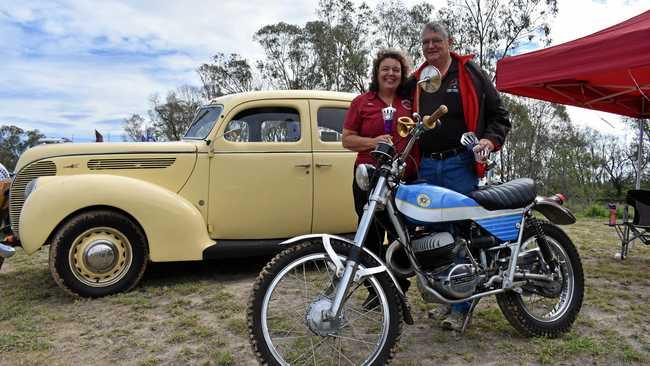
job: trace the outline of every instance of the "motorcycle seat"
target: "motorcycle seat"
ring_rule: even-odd
[[[521,178],[496,186],[491,186],[474,191],[468,195],[483,207],[488,210],[498,210],[522,208],[533,202],[536,197],[536,189],[534,181],[529,178]]]

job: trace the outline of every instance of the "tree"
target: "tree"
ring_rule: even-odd
[[[629,159],[626,157],[625,146],[624,142],[617,138],[612,138],[608,141],[603,141],[602,147],[603,163],[603,167],[609,182],[614,190],[616,198],[622,198],[624,188],[630,181]]]
[[[634,186],[636,183],[636,178],[637,174],[640,174],[642,180],[650,157],[650,150],[645,142],[650,136],[650,123],[643,119],[639,119],[624,117],[623,122],[634,132],[634,137],[625,150],[625,155],[633,174]],[[643,133],[643,140],[639,141],[639,126],[641,126]],[[638,160],[639,154],[639,147],[641,150],[641,158],[640,165]],[[640,169],[640,173],[638,173],[639,167]]]
[[[368,39],[372,13],[367,5],[363,4],[356,6],[349,0],[320,0],[317,12],[320,19],[308,22],[303,27],[282,22],[265,26],[255,33],[254,38],[264,50],[265,59],[257,62],[257,67],[263,79],[267,81],[271,87],[282,89],[320,89],[363,92],[367,86],[370,48]]]
[[[448,27],[457,49],[463,52],[476,54],[478,63],[481,67],[494,75],[496,61],[511,53],[524,43],[536,42],[545,45],[550,44],[550,20],[558,13],[557,0],[448,0],[448,5],[439,12],[439,16]]]
[[[321,22],[325,26],[321,34],[312,34],[312,41],[319,56],[320,69],[325,71],[334,84],[327,89],[352,92],[365,92],[367,86],[370,49],[370,37],[372,33],[371,27],[373,19],[372,11],[364,2],[357,7],[349,0],[320,0],[317,12]],[[330,52],[325,54],[321,52],[323,42],[330,42]]]
[[[38,144],[38,141],[45,136],[37,130],[24,130],[19,127],[12,125],[2,125],[0,128],[0,161],[8,170],[13,170],[20,156],[25,150]]]
[[[132,114],[130,118],[125,119],[124,124],[124,128],[127,139],[131,141],[142,141],[145,134],[145,119],[138,114]]]
[[[251,67],[246,59],[235,53],[226,56],[224,53],[218,52],[212,58],[212,63],[206,63],[200,66],[197,70],[202,83],[202,90],[204,98],[208,100],[227,94],[244,92],[257,89],[254,85],[253,73]]]
[[[280,89],[313,89],[320,84],[320,76],[316,71],[316,65],[315,56],[311,49],[307,36],[301,27],[287,23],[281,22],[276,24],[264,26],[254,34],[254,39],[263,47],[266,57],[265,61],[257,61],[257,67],[261,74],[263,79],[269,82],[274,87]]]
[[[153,107],[149,112],[157,137],[161,139],[172,141],[176,141],[180,140],[188,129],[198,108],[202,105],[201,94],[198,88],[189,86],[184,86],[175,91],[169,92],[164,102],[161,101],[158,96],[152,97],[151,102]]]
[[[376,30],[375,39],[375,45],[379,47],[391,47],[400,48],[406,51],[411,58],[412,62],[417,65],[423,61],[421,53],[421,30],[426,23],[430,22],[433,14],[434,8],[431,4],[424,2],[415,5],[408,9],[402,0],[389,0],[378,3],[373,18],[373,24]]]

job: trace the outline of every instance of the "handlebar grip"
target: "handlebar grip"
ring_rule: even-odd
[[[437,109],[431,116],[432,119],[437,120],[449,111],[446,105],[440,105]]]

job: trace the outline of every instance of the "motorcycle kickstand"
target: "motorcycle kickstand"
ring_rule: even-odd
[[[460,334],[464,334],[464,333],[470,322],[473,315],[473,313],[477,305],[481,298],[477,298],[473,300],[468,311],[464,319],[463,325],[460,331]]]

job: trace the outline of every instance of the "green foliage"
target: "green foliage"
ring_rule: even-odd
[[[25,150],[38,144],[38,140],[45,136],[37,130],[23,130],[23,129],[13,125],[2,125],[0,128],[0,163],[4,165],[8,170],[12,171],[17,163],[19,157]]]
[[[592,204],[583,210],[582,215],[586,217],[599,218],[609,217],[609,211],[602,205],[596,204]]]
[[[550,22],[558,13],[557,0],[480,0],[468,1],[448,0],[447,6],[439,11],[439,17],[448,27],[457,49],[464,53],[475,54],[479,64],[482,68],[493,74],[496,69],[496,61],[510,54],[520,45],[533,41],[543,44],[550,44]]]
[[[462,54],[475,54],[477,63],[490,74],[494,75],[497,61],[528,42],[548,44],[551,20],[558,14],[557,0],[449,0],[439,9],[424,0],[408,7],[403,0],[380,0],[374,8],[348,0],[319,0],[314,19],[302,24],[294,24],[281,20],[273,24],[262,25],[252,37],[264,51],[260,60],[248,60],[235,53],[216,52],[211,61],[198,67],[197,71],[202,83],[201,90],[186,87],[170,92],[164,100],[154,96],[148,122],[136,114],[125,121],[125,130],[131,140],[140,141],[145,133],[144,126],[150,126],[158,139],[179,140],[190,124],[196,108],[202,101],[226,94],[266,88],[279,89],[317,89],[354,92],[364,92],[367,88],[372,57],[378,48],[395,47],[407,52],[416,66],[422,61],[420,35],[423,25],[430,21],[440,21],[448,26],[453,49]],[[545,195],[561,192],[570,197],[572,207],[581,208],[596,202],[622,201],[627,190],[633,187],[637,168],[638,136],[629,141],[573,126],[564,106],[534,100],[502,95],[505,104],[510,113],[512,128],[497,158],[496,176],[505,181],[528,176],[536,181],[539,193]],[[644,149],[641,164],[643,181],[650,181],[650,172],[643,170],[650,160],[650,149]],[[630,128],[638,126],[639,120],[625,119]],[[0,162],[10,161],[5,156],[16,156],[1,151]],[[642,125],[646,133],[650,132],[650,123]]]
[[[212,59],[212,63],[206,63],[201,65],[197,70],[202,82],[204,97],[209,100],[225,94],[238,93],[256,89],[253,85],[253,73],[250,64],[238,54],[234,53],[227,56],[223,53],[217,52]]]
[[[169,92],[165,100],[161,101],[156,95],[152,99],[152,109],[149,110],[149,115],[152,123],[155,128],[155,134],[158,139],[173,141],[177,141],[181,139],[187,131],[193,120],[196,111],[203,103],[198,89],[190,86],[184,86],[175,91]]]

